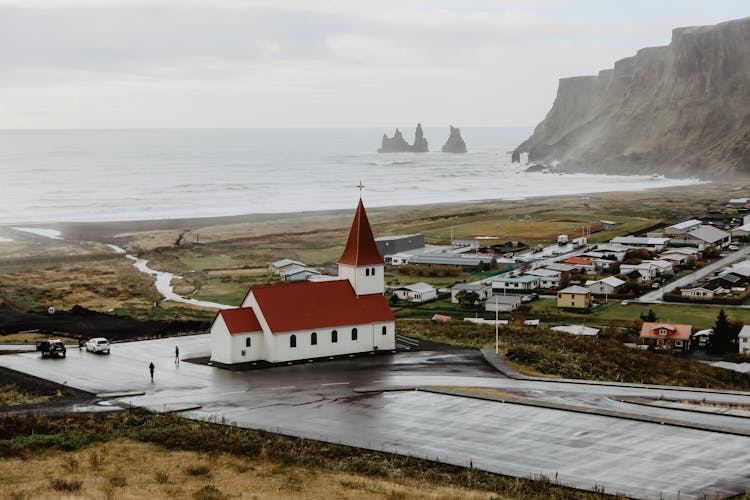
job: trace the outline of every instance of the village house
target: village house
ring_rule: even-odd
[[[501,291],[505,290],[520,291],[532,290],[540,288],[540,280],[539,276],[527,275],[515,277],[495,277],[491,279],[493,291]]]
[[[414,284],[401,286],[393,289],[392,294],[401,300],[405,300],[414,303],[421,303],[437,299],[437,290],[432,286],[426,283],[420,282]]]
[[[681,289],[681,296],[686,298],[698,300],[712,300],[717,296],[726,294],[730,291],[722,287],[721,284],[712,282],[691,288],[685,288]]]
[[[306,266],[301,262],[285,258],[272,263],[269,267],[269,271],[276,275],[280,275],[283,270],[293,267],[298,266]]]
[[[614,276],[611,276],[603,279],[587,281],[585,285],[594,295],[607,295],[618,294],[621,290],[622,286],[627,283],[623,280]]]
[[[550,328],[550,330],[569,334],[574,335],[582,336],[597,337],[600,331],[599,329],[591,327],[587,327],[584,325],[561,325],[559,326],[555,326]]]
[[[280,271],[280,277],[282,281],[303,281],[308,279],[313,276],[317,276],[321,274],[320,272],[305,266],[294,265],[286,267]]]
[[[747,238],[750,234],[750,224],[747,223],[743,225],[732,230],[731,233],[733,239],[738,239]]]
[[[740,288],[744,290],[744,283],[746,282],[746,278],[738,274],[732,273],[725,273],[711,280],[712,283],[716,283],[720,285],[725,288],[732,289],[736,288]]]
[[[596,273],[597,268],[593,260],[588,258],[580,257],[571,257],[564,260],[564,263],[572,266],[577,269],[586,273]]]
[[[510,312],[515,310],[521,305],[521,296],[515,295],[496,295],[489,297],[485,304],[485,311],[498,312]]]
[[[658,273],[657,267],[650,264],[650,262],[645,261],[639,264],[621,264],[620,269],[621,274],[630,276],[630,273],[635,272],[639,273],[639,282],[646,282],[651,281],[657,277]]]
[[[592,303],[592,298],[591,291],[587,288],[573,285],[557,292],[557,307],[566,308],[587,309],[591,307]]]
[[[309,281],[254,287],[250,288],[240,307],[222,310],[216,315],[210,331],[211,362],[229,364],[262,361],[275,363],[395,349],[395,319],[384,296],[384,262],[376,246],[363,204],[360,199],[345,248],[338,262],[338,272],[340,279],[316,282]]]
[[[750,325],[744,325],[739,333],[738,338],[738,352],[745,355],[750,354]]]
[[[672,263],[662,259],[656,260],[643,260],[641,264],[648,264],[654,269],[657,276],[660,276],[672,274],[674,270],[674,267]]]
[[[642,343],[648,346],[649,350],[663,350],[683,352],[687,352],[690,348],[691,342],[692,326],[688,324],[678,324],[651,322],[644,322],[641,329],[640,338]]]
[[[400,235],[380,237],[375,239],[376,245],[382,257],[383,256],[387,263],[389,263],[387,257],[407,251],[412,250],[421,249],[425,247],[424,234],[412,234],[410,235]]]
[[[556,271],[562,274],[565,273],[569,273],[575,270],[575,267],[571,265],[557,262],[553,262],[544,266],[544,269]]]
[[[478,302],[484,302],[492,293],[492,285],[485,283],[460,283],[451,288],[451,302],[455,304],[459,303],[458,296],[460,292],[473,292],[478,294]]]

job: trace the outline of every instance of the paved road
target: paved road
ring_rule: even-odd
[[[508,379],[491,369],[476,351],[440,351],[374,355],[337,361],[287,366],[264,370],[235,372],[187,362],[175,364],[173,358],[175,344],[186,358],[204,356],[209,352],[208,335],[116,344],[110,356],[71,350],[67,359],[42,360],[35,352],[0,356],[0,365],[96,393],[139,390],[145,394],[120,397],[119,403],[141,406],[157,411],[180,410],[189,418],[227,421],[242,427],[261,429],[385,451],[414,455],[520,477],[543,474],[579,488],[604,487],[607,492],[621,492],[636,497],[697,498],[743,492],[750,482],[750,436],[748,412],[723,415],[715,412],[698,413],[654,403],[662,399],[719,401],[750,406],[750,393],[689,391],[643,386],[589,385],[550,381]],[[540,401],[572,409],[520,405],[429,393],[414,387],[463,386],[494,388],[516,395],[528,402]],[[647,417],[723,429],[732,434],[640,421],[633,418]],[[151,383],[146,366],[152,361],[156,364],[155,380]],[[642,405],[626,401],[635,397],[654,404]],[[626,418],[607,416],[609,410],[624,413]],[[378,389],[374,392],[360,392],[365,388]]]
[[[694,272],[665,285],[661,288],[643,295],[633,302],[644,302],[657,303],[663,301],[663,294],[686,286],[738,261],[747,257],[750,252],[750,245],[743,247],[739,250],[700,269]]]

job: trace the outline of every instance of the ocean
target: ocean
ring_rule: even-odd
[[[623,176],[527,173],[517,164],[511,164],[509,152],[532,132],[530,128],[460,128],[469,152],[465,154],[450,154],[439,152],[449,133],[447,124],[443,127],[423,127],[432,152],[377,154],[383,132],[393,135],[393,129],[373,128],[323,129],[180,129],[0,131],[0,224],[163,219],[265,213],[276,213],[353,208],[359,195],[358,182],[365,184],[362,196],[368,207],[505,199],[615,191],[631,191],[696,183],[696,179],[669,179],[659,176]],[[413,142],[414,125],[401,129],[407,141]]]

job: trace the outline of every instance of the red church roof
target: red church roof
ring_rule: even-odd
[[[248,307],[243,308],[226,309],[219,312],[231,335],[232,334],[245,333],[262,331],[261,326],[252,308]]]
[[[254,287],[251,292],[255,298],[270,329],[274,333],[391,321],[396,320],[384,296],[380,294],[357,296],[348,280],[317,282],[298,282],[289,284]]]
[[[385,263],[377,248],[369,221],[361,199],[360,199],[345,248],[338,262],[338,263],[356,266],[362,266]]]

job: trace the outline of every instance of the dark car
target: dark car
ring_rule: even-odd
[[[37,351],[41,351],[42,358],[49,357],[57,357],[59,356],[66,357],[66,348],[63,342],[59,340],[46,340],[48,341],[37,342],[36,347]]]

